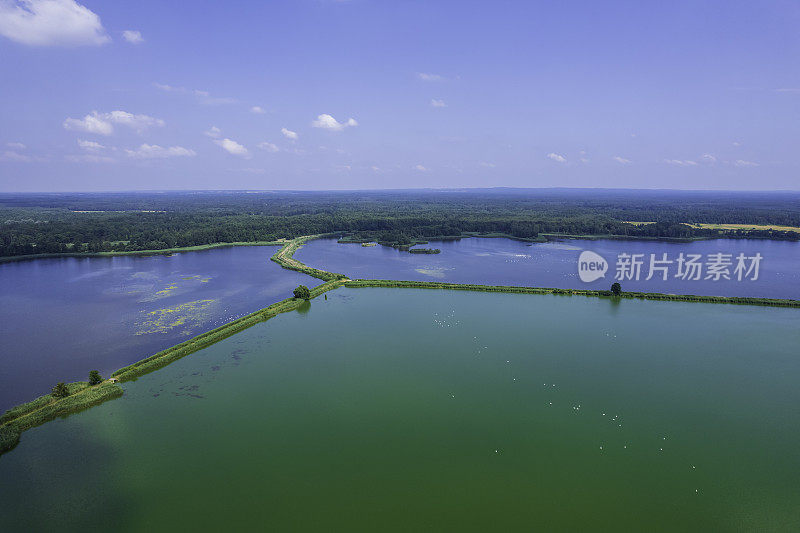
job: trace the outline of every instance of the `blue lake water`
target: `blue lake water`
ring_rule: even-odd
[[[290,296],[296,285],[316,286],[319,280],[280,267],[269,259],[275,247],[231,247],[163,256],[121,256],[102,258],[70,258],[48,259],[0,264],[0,411],[48,392],[55,382],[85,379],[90,369],[99,369],[104,376],[117,369],[243,315]]]
[[[412,254],[383,246],[363,247],[358,244],[339,244],[333,239],[311,241],[296,252],[295,258],[313,267],[345,274],[352,278],[391,279],[566,288],[608,289],[614,280],[618,254],[642,254],[639,280],[626,278],[620,282],[624,290],[684,294],[781,298],[800,298],[800,242],[724,239],[678,243],[653,241],[591,240],[571,240],[532,244],[503,238],[468,238],[457,241],[432,242],[424,247],[440,248],[441,253],[434,255]],[[578,258],[583,250],[593,251],[607,260],[609,269],[604,278],[588,283],[581,282],[578,275]],[[678,257],[680,253],[700,255],[704,267],[699,280],[676,278]],[[717,253],[730,254],[732,264],[728,269],[729,279],[706,279],[709,256]],[[752,281],[753,273],[738,281],[735,274],[736,258],[741,253],[747,257],[762,256],[757,280]],[[663,280],[662,271],[655,271],[652,279],[648,280],[651,253],[660,261],[667,254],[667,279]]]

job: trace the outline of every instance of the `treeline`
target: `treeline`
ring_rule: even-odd
[[[73,252],[110,252],[164,249],[227,242],[269,241],[309,234],[346,232],[359,238],[406,244],[412,241],[457,236],[467,232],[503,234],[532,240],[543,234],[606,235],[683,238],[724,236],[798,240],[795,232],[699,229],[682,223],[734,223],[800,226],[800,193],[726,193],[655,191],[491,189],[458,191],[295,192],[208,192],[81,194],[0,194],[0,256]],[[629,220],[657,222],[638,226],[624,223]]]

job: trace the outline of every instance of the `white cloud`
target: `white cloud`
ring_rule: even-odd
[[[132,150],[126,149],[125,152],[129,157],[140,159],[150,159],[174,157],[190,157],[196,155],[196,151],[179,146],[163,147],[156,145],[142,144],[138,149]]]
[[[248,173],[253,174],[262,174],[266,173],[266,170],[262,168],[258,168],[248,167],[247,168],[235,169],[231,169],[231,171]]]
[[[77,142],[79,146],[83,149],[88,151],[93,152],[99,151],[105,148],[103,145],[94,141],[90,141],[79,139],[78,138]]]
[[[428,73],[424,73],[418,72],[416,75],[418,79],[423,81],[436,82],[443,81],[447,78],[438,74]]]
[[[278,146],[272,143],[268,142],[264,141],[266,142],[262,142],[257,146],[261,149],[272,153],[278,152],[280,150]]]
[[[154,82],[153,85],[160,90],[167,92],[172,92],[183,93],[187,92],[185,88],[181,87],[171,86],[171,85]]]
[[[214,105],[233,104],[238,102],[237,99],[230,97],[212,97],[208,91],[200,90],[190,90],[184,87],[153,82],[153,86],[162,91],[180,94],[190,94],[194,96],[199,104]]]
[[[287,138],[292,140],[296,140],[298,139],[298,135],[296,132],[289,130],[285,127],[281,129],[281,133]]]
[[[417,171],[424,172],[428,171],[429,169],[424,166],[420,164],[418,164],[414,166],[413,169]]]
[[[0,161],[19,162],[28,162],[33,161],[31,157],[27,155],[8,150],[3,152],[0,156]]]
[[[111,41],[101,23],[100,19],[94,12],[72,0],[0,0],[0,34],[14,41],[31,46],[65,46],[100,45]]]
[[[250,155],[248,150],[242,145],[228,138],[224,138],[226,139],[216,140],[213,142],[231,154],[239,156],[247,157]]]
[[[587,155],[586,151],[582,150],[579,153],[580,157],[580,161],[585,164],[589,162],[589,159],[586,157]]]
[[[717,158],[711,154],[703,154],[701,157],[702,162],[709,164],[714,164],[717,160]]]
[[[614,160],[619,163],[625,165],[630,164],[633,162],[631,160],[624,158],[620,156],[614,156],[613,159]]]
[[[441,108],[447,107],[447,106],[443,99],[437,99],[433,98],[435,99],[431,99],[430,104],[432,107]]]
[[[227,97],[215,97],[211,96],[209,92],[200,90],[194,90],[193,93],[201,104],[210,105],[216,105],[233,104],[238,102],[235,98]]]
[[[378,166],[374,166],[374,165],[370,167],[373,172],[380,172],[381,170]]]
[[[255,114],[263,114],[266,112],[262,107],[258,106],[254,106],[250,108],[250,111]]]
[[[0,161],[15,162],[23,162],[44,161],[48,158],[39,156],[32,156],[25,154],[19,152],[28,148],[23,143],[17,142],[9,142],[5,144],[10,148],[10,150],[6,150],[0,153]]]
[[[738,167],[755,167],[760,165],[756,162],[750,161],[740,159],[733,162],[734,165]]]
[[[113,133],[113,125],[108,121],[103,119],[95,112],[92,114],[87,115],[82,119],[67,118],[63,123],[63,127],[68,130],[79,131],[103,135],[109,135]]]
[[[125,111],[118,110],[107,113],[99,113],[95,111],[81,119],[68,118],[64,121],[63,125],[65,129],[104,135],[109,135],[113,133],[113,127],[112,123],[127,126],[141,133],[149,127],[156,126],[162,127],[165,124],[163,120],[144,115],[135,115]]]
[[[122,32],[123,39],[132,44],[139,44],[144,42],[141,32],[132,30],[126,30]]]
[[[348,119],[347,122],[343,123],[338,122],[334,117],[328,114],[320,114],[311,124],[313,127],[331,130],[332,131],[340,131],[347,127],[353,127],[358,125],[357,121],[352,118]]]
[[[157,126],[162,128],[165,124],[163,120],[144,115],[135,115],[128,112],[118,110],[102,115],[113,123],[123,125],[131,128],[140,133],[147,129],[149,127]]]
[[[480,166],[487,168],[494,168],[497,166],[493,163],[489,162],[479,162]]]
[[[697,166],[697,162],[690,160],[665,159],[664,162],[671,165],[687,167],[688,166]]]
[[[567,161],[565,157],[559,154],[555,153],[549,153],[548,152],[547,157],[552,160],[560,163],[564,163]]]
[[[215,126],[212,126],[210,129],[204,132],[205,135],[212,138],[217,138],[221,137],[221,129]]]
[[[111,157],[93,154],[82,154],[80,155],[69,155],[65,156],[66,160],[72,162],[104,163],[108,163],[115,162],[115,159]]]

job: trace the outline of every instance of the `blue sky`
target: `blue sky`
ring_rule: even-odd
[[[194,2],[58,0],[0,0],[0,191],[132,190],[137,189],[337,189],[431,187],[616,187],[714,189],[800,189],[800,3],[792,1],[555,2],[318,0]]]

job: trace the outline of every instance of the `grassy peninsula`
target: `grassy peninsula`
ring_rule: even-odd
[[[338,274],[325,271],[310,267],[294,259],[293,256],[297,249],[310,240],[331,236],[334,234],[320,234],[315,235],[299,237],[288,242],[270,258],[282,267],[291,270],[303,273],[321,280],[326,281],[339,280],[347,277],[342,274]]]
[[[122,396],[124,389],[112,381],[105,381],[99,385],[91,386],[86,382],[78,382],[66,384],[70,394],[63,398],[57,398],[49,394],[8,410],[0,418],[0,454],[12,449],[19,442],[21,433],[29,429],[43,424],[56,418],[78,412],[111,399]]]

